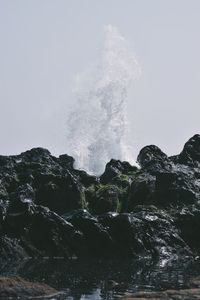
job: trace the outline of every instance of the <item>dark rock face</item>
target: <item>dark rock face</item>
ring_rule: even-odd
[[[200,223],[200,135],[195,135],[185,145],[180,155],[169,157],[154,145],[144,147],[140,152],[138,158],[140,169],[125,162],[111,160],[107,165],[104,173],[99,178],[88,174],[84,171],[73,169],[74,159],[67,155],[62,155],[58,158],[51,155],[48,150],[36,148],[15,156],[0,156],[0,251],[1,257],[7,258],[11,256],[17,257],[36,256],[64,257],[85,256],[111,257],[116,256],[134,257],[147,256],[155,258],[169,258],[187,255],[200,254],[200,239],[198,230]]]
[[[28,253],[25,250],[20,244],[20,242],[18,239],[14,238],[9,238],[5,235],[2,235],[0,239],[0,255],[1,259],[5,259],[6,260],[14,258],[15,259],[21,259],[26,258],[28,257]]]
[[[87,190],[86,195],[88,202],[88,206],[90,211],[95,214],[103,214],[110,211],[115,212],[118,210],[119,203],[120,191],[118,187],[114,185],[98,185],[100,186],[93,187],[92,190],[90,189]]]
[[[151,167],[153,167],[158,170],[160,168],[165,168],[169,162],[167,155],[160,150],[157,146],[151,145],[143,148],[140,152],[137,159],[138,162],[142,168],[151,169]]]
[[[110,183],[113,178],[117,175],[122,174],[127,174],[127,173],[136,171],[138,169],[134,166],[132,166],[127,162],[120,162],[122,161],[112,159],[106,166],[105,172],[100,176],[101,183],[105,184]]]
[[[193,167],[197,167],[197,169],[200,165],[200,135],[196,134],[191,138],[189,140],[185,145],[182,152],[181,151],[180,155],[174,157],[176,162]]]

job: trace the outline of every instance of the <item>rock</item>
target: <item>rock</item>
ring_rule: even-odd
[[[1,259],[5,260],[14,259],[16,260],[21,259],[28,258],[29,255],[28,254],[25,250],[20,244],[21,244],[21,241],[18,239],[14,238],[10,238],[5,235],[0,237],[0,255]]]
[[[200,276],[196,276],[198,277],[191,278],[189,284],[189,286],[195,288],[193,287],[197,288],[200,288]]]
[[[15,237],[20,240],[21,246],[25,249],[29,256],[34,257],[40,256],[41,257],[64,257],[68,258],[76,255],[76,244],[78,243],[79,247],[81,248],[82,235],[74,229],[73,225],[67,222],[62,218],[55,213],[44,207],[36,205],[32,203],[28,207],[27,205],[27,209],[20,212],[10,212],[7,216],[5,220],[4,231],[8,233],[10,237]]]
[[[107,163],[105,170],[105,172],[101,175],[100,180],[102,184],[105,184],[110,183],[113,178],[121,173],[123,174],[132,173],[136,172],[137,171],[137,167],[136,166],[132,166],[127,162],[120,162],[122,161],[112,159],[109,163]]]
[[[200,299],[200,289],[194,289],[186,289],[174,290],[170,290],[154,292],[143,291],[135,293],[131,295],[128,295],[124,297],[121,297],[121,300],[140,300],[138,299],[145,300],[149,299],[156,300],[154,299],[161,300],[181,300],[179,299],[186,300],[196,300]]]
[[[172,212],[174,215],[175,223],[176,227],[180,230],[181,236],[184,240],[191,248],[194,251],[198,254],[200,247],[200,240],[199,231],[198,229],[200,225],[200,205],[199,207],[197,206],[191,205],[189,206],[184,208],[180,211],[174,210],[176,211]]]
[[[145,172],[142,172],[138,174],[138,175],[135,179],[131,185],[131,186],[127,201],[127,211],[130,212],[138,205],[149,205],[154,204],[154,197],[155,190],[156,178],[150,174]]]
[[[86,200],[88,203],[88,207],[91,212],[95,214],[103,214],[110,211],[115,212],[119,209],[119,205],[120,191],[118,187],[114,185],[100,185],[96,186],[93,186],[86,191]]]
[[[81,183],[82,184],[86,187],[88,187],[95,184],[99,184],[99,179],[98,177],[87,174],[85,171],[81,170],[74,170],[73,173],[76,174],[76,175],[79,179]]]
[[[29,298],[34,299],[31,297],[37,297],[41,296],[54,295],[58,293],[58,291],[43,283],[37,283],[28,281],[23,279],[19,277],[0,277],[0,294],[2,299],[11,299],[16,298],[25,299]]]
[[[152,172],[153,170],[151,169],[161,169],[161,168],[165,169],[169,163],[169,161],[167,155],[161,151],[158,147],[154,145],[150,145],[143,148],[140,152],[137,158],[138,163],[139,163],[142,168],[148,170],[149,168]]]
[[[196,134],[192,138],[191,137],[185,145],[181,153],[177,156],[172,157],[172,158],[176,163],[183,164],[188,166],[200,168],[200,135]]]
[[[36,199],[36,203],[40,205],[46,206],[53,211],[60,214],[67,212],[71,210],[82,208],[82,204],[81,199],[82,195],[81,192],[82,187],[71,174],[66,174],[65,176],[57,175],[42,175],[37,178]]]
[[[7,213],[8,206],[9,206],[8,202],[1,200],[0,201],[0,231],[1,233],[3,223]]]
[[[106,228],[99,223],[98,220],[85,210],[79,210],[71,213],[67,215],[64,215],[65,220],[71,223],[78,231],[82,232],[84,237],[85,243],[85,254],[83,251],[82,255],[91,256],[95,256],[99,257],[110,256],[114,254],[114,247],[112,239],[108,232]]]
[[[40,148],[34,148],[19,155],[7,157],[0,156],[0,181],[1,179],[0,197],[2,193],[2,200],[11,200],[12,193],[16,193],[16,189],[20,194],[19,187],[29,184],[33,191],[34,197],[34,202],[37,204],[46,206],[59,213],[64,213],[64,212],[82,207],[81,196],[82,198],[82,186],[78,175],[70,171],[73,169],[73,158],[66,155],[63,155],[58,158],[52,156],[48,150]]]
[[[154,200],[155,198],[154,204],[158,206],[165,207],[174,206],[172,207],[177,207],[177,206],[181,207],[192,204],[197,203],[200,195],[200,191],[195,177],[195,173],[192,170],[186,169],[179,170],[181,169],[174,167],[171,172],[161,172],[156,175],[155,189]]]
[[[168,158],[157,146],[147,146],[142,149],[138,157],[138,161],[142,167],[135,177],[131,186],[128,201],[127,209],[130,211],[137,205],[154,205],[158,207],[168,209],[171,207],[179,207],[180,209],[185,206],[198,203],[200,196],[200,168],[194,168],[194,165],[198,166],[198,157],[199,145],[198,147],[199,136],[197,135],[188,141],[180,155]],[[192,164],[187,161],[193,162]]]
[[[159,211],[153,207],[146,208],[138,207],[139,208],[132,213],[110,214],[110,213],[99,217],[98,219],[101,224],[108,229],[110,235],[115,243],[115,252],[120,256],[128,255],[130,257],[150,256],[155,259],[161,258],[166,259],[175,258],[181,255],[191,255],[191,250],[180,236],[178,231],[175,227],[173,219],[163,211]]]
[[[107,290],[112,290],[116,289],[116,287],[120,286],[118,285],[120,284],[113,280],[107,280],[104,284],[104,289]]]
[[[74,169],[74,160],[71,156],[63,155],[56,157],[52,156],[48,150],[41,148],[34,148],[19,155],[7,156],[0,156],[0,229],[1,245],[0,249],[2,256],[6,257],[6,249],[15,256],[48,256],[52,257],[59,256],[68,258],[73,256],[122,257],[139,257],[146,256],[157,259],[169,259],[185,255],[198,255],[200,251],[200,241],[198,232],[200,212],[200,135],[195,135],[185,145],[182,152],[178,155],[169,157],[154,145],[143,147],[138,156],[139,168],[132,166],[128,163],[113,159],[106,165],[105,172],[99,177],[89,175],[84,171]]]
[[[74,159],[73,157],[69,156],[66,154],[62,155],[59,156],[59,160],[60,164],[63,168],[72,170],[74,165],[75,160]]]

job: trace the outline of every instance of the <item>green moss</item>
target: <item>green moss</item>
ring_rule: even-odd
[[[106,184],[93,184],[87,188],[85,190],[85,198],[84,203],[86,203],[88,208],[91,213],[97,213],[101,211],[101,208],[105,207],[106,200],[107,196],[109,198],[107,195],[107,191],[111,190],[116,191],[117,197],[116,195],[115,206],[112,207],[118,212],[123,212],[127,209],[126,208],[128,197],[129,192],[132,181],[132,179],[127,175],[120,173],[122,174],[118,174],[114,179],[113,177],[112,183]],[[110,201],[108,200],[107,204]]]
[[[122,212],[122,202],[118,201],[117,210],[118,213]]]
[[[82,186],[80,193],[80,205],[82,209],[87,209],[88,208],[88,204],[86,200],[85,192],[85,188],[83,187]]]

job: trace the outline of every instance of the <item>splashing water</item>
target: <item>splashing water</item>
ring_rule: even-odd
[[[104,171],[105,165],[111,158],[123,160],[133,161],[131,145],[128,141],[127,118],[127,98],[130,85],[140,76],[140,69],[138,63],[129,47],[127,40],[119,33],[116,27],[109,25],[105,27],[105,40],[98,64],[91,69],[77,76],[75,96],[77,101],[68,119],[68,128],[67,143],[68,151],[75,159],[77,167],[87,170],[89,173],[98,175]]]

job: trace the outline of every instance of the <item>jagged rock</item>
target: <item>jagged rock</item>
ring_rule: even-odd
[[[42,175],[38,176],[37,180],[36,189],[36,203],[40,205],[46,206],[52,210],[58,213],[64,213],[71,210],[78,209],[82,207],[81,198],[81,191],[82,187],[79,183],[74,177],[69,174],[64,175],[66,176],[54,175]]]
[[[199,233],[200,219],[200,208],[199,204],[198,206],[191,205],[186,207],[179,211],[175,210],[171,213],[173,214],[174,213],[175,224],[176,226],[179,230],[181,234],[181,236],[184,240],[196,253],[197,254],[200,248],[200,237]]]
[[[136,211],[132,213],[114,214],[109,213],[98,218],[99,222],[107,228],[109,233],[114,241],[115,242],[118,255],[126,255],[134,257],[146,256],[150,256],[154,258],[168,258],[180,255],[191,255],[191,250],[184,241],[180,238],[179,233],[174,224],[174,220],[163,211],[158,211],[153,207],[146,208],[138,207]]]
[[[86,175],[82,176],[77,172],[72,172],[74,159],[66,155],[63,155],[58,158],[52,156],[48,150],[40,148],[34,148],[19,155],[7,157],[3,156],[0,157],[0,199],[12,201],[13,192],[16,196],[16,190],[20,194],[24,193],[19,190],[20,186],[24,186],[28,184],[33,190],[34,197],[31,197],[36,204],[47,206],[54,211],[61,213],[82,207],[82,186],[80,178],[82,177],[86,178]]]
[[[152,166],[159,168],[165,168],[168,163],[169,165],[169,161],[167,155],[161,151],[158,147],[154,145],[143,147],[139,154],[137,158],[137,160],[141,167],[147,169],[151,168]],[[157,166],[158,164],[158,167]]]
[[[15,156],[0,156],[0,232],[2,243],[1,252],[4,257],[7,249],[17,257],[19,252],[25,256],[60,256],[64,257],[81,256],[135,256],[166,257],[168,258],[181,255],[191,255],[192,251],[197,255],[200,251],[200,242],[198,234],[200,212],[200,136],[195,134],[185,145],[180,155],[168,157],[157,147],[152,145],[142,148],[137,159],[142,168],[133,167],[127,162],[121,162],[117,160],[111,160],[106,166],[105,172],[99,177],[89,175],[84,171],[74,169],[74,159],[67,155],[53,157],[47,149],[35,148]]]
[[[109,234],[106,228],[99,223],[97,219],[85,210],[79,210],[63,216],[67,221],[74,225],[74,226],[78,231],[82,232],[85,240],[85,253],[81,253],[84,255],[91,256],[110,256],[115,254],[114,251],[112,238]]]
[[[23,207],[21,212],[18,211],[16,212],[12,210],[7,216],[5,220],[4,231],[8,233],[9,236],[18,238],[20,241],[20,245],[25,249],[29,256],[40,256],[55,257],[53,256],[62,257],[71,257],[76,254],[76,244],[78,243],[79,247],[81,247],[81,243],[82,237],[81,233],[75,230],[73,226],[55,213],[44,207],[29,203],[29,206]]]
[[[150,174],[145,172],[139,174],[138,175],[133,182],[131,186],[128,198],[127,207],[127,211],[131,211],[138,205],[147,205],[154,204],[153,197],[153,195],[155,191],[156,178]]]
[[[101,183],[104,184],[110,183],[113,178],[118,175],[122,173],[122,174],[126,174],[130,172],[134,173],[135,172],[137,171],[137,167],[131,165],[127,162],[126,161],[122,162],[121,161],[112,159],[109,163],[107,163],[105,171],[101,176],[100,179]]]
[[[68,154],[64,154],[59,156],[59,160],[60,164],[63,168],[72,170],[74,165],[75,160],[74,159],[73,157],[66,155]]]
[[[196,134],[192,138],[191,137],[185,145],[182,151],[179,155],[172,157],[172,161],[173,160],[177,163],[182,164],[193,167],[195,167],[199,168],[200,166],[200,135]]]
[[[14,238],[10,238],[5,235],[4,235],[0,237],[0,258],[4,260],[15,259],[13,260],[19,259],[23,259],[28,257],[29,256],[25,249],[20,245],[21,241],[18,239]]]
[[[198,165],[199,141],[199,136],[196,135],[186,143],[183,150],[180,155],[168,158],[157,146],[147,146],[142,149],[138,157],[138,162],[141,164],[142,168],[135,177],[131,186],[128,201],[128,211],[131,211],[136,205],[141,204],[147,205],[152,204],[163,208],[178,207],[180,208],[186,205],[197,204],[200,198],[200,169],[193,167]]]
[[[120,189],[117,186],[113,185],[102,185],[104,186],[98,185],[100,186],[93,186],[89,189],[86,192],[86,198],[88,203],[88,207],[91,212],[95,214],[103,214],[110,211],[115,212],[118,210],[119,206]]]
[[[85,171],[81,170],[74,170],[73,172],[79,179],[82,184],[86,187],[88,187],[94,184],[99,184],[99,179],[98,177],[87,174]]]

